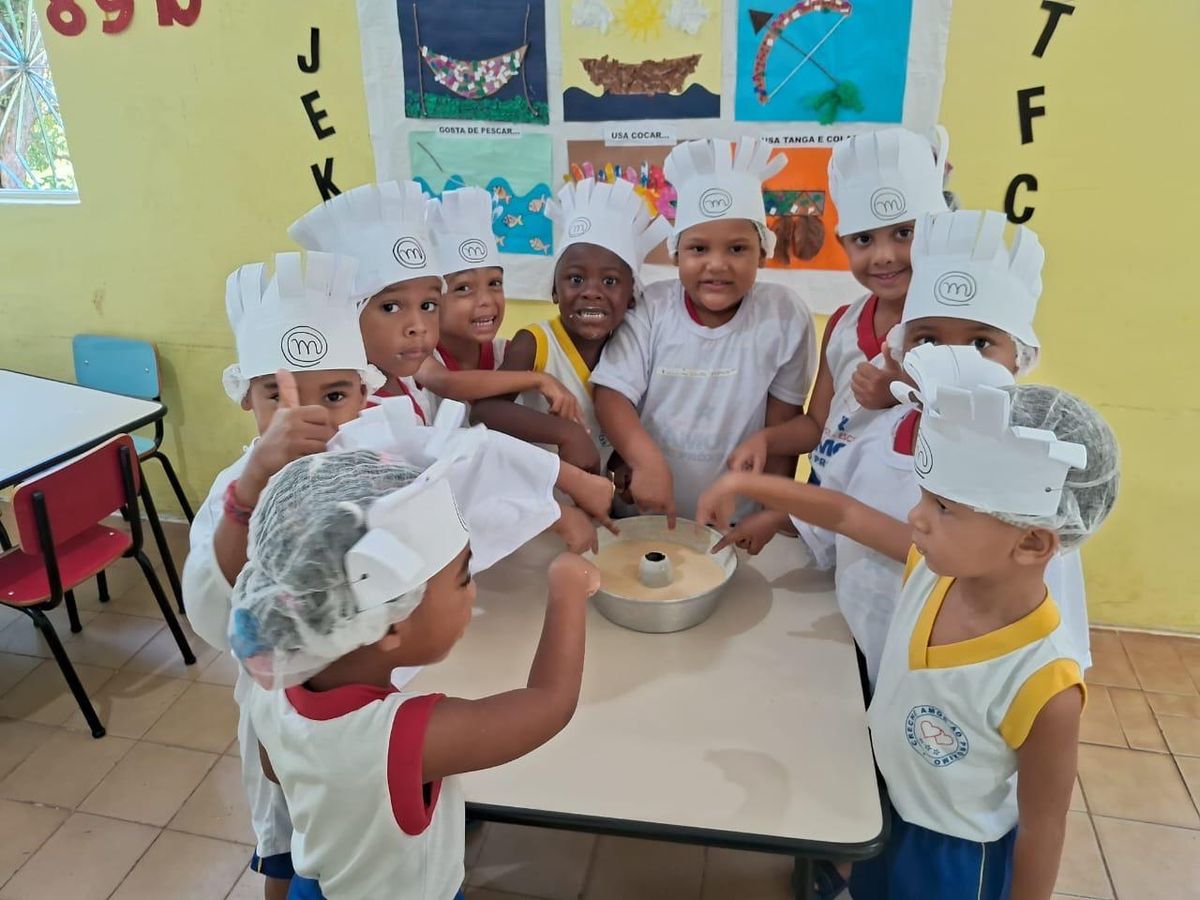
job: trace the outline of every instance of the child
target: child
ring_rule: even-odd
[[[679,270],[679,280],[654,283],[606,347],[592,377],[598,421],[630,469],[629,494],[640,512],[665,514],[673,525],[676,513],[691,517],[701,492],[721,473],[733,449],[755,431],[793,418],[801,412],[816,363],[812,314],[788,287],[756,282],[757,271],[774,248],[775,235],[767,229],[761,184],[787,164],[782,155],[772,160],[770,145],[744,137],[735,150],[728,140],[691,141],[676,146],[665,161],[665,173],[678,192],[675,228],[668,244]],[[740,519],[753,512],[753,506],[745,504],[738,510]],[[773,460],[773,467],[786,472],[788,460]]]
[[[562,458],[588,471],[604,471],[612,450],[595,417],[592,402],[590,377],[608,340],[618,328],[640,292],[638,273],[647,254],[667,236],[670,227],[663,218],[651,217],[644,202],[624,179],[609,184],[588,179],[564,185],[548,211],[561,228],[552,296],[560,311],[559,317],[518,331],[509,347],[502,370],[546,372],[568,386],[583,411],[584,427],[561,418],[551,418],[542,398],[525,393],[518,406],[504,400],[488,400],[475,405],[473,417],[488,426],[532,442],[556,447]]]
[[[442,298],[442,270],[431,247],[426,227],[426,208],[429,201],[415,181],[359,186],[313,208],[289,227],[288,235],[305,249],[342,253],[359,261],[355,290],[361,304],[360,325],[368,359],[388,376],[381,396],[407,396],[416,422],[429,425],[436,410],[436,397],[470,401],[515,390],[540,390],[546,394],[555,412],[573,419],[580,415],[569,392],[544,375],[502,376],[489,372],[447,372],[443,367],[424,367],[439,341],[439,310]]]
[[[458,899],[464,875],[464,800],[454,775],[497,765],[525,755],[550,739],[569,722],[577,704],[583,667],[586,600],[600,585],[596,568],[568,553],[551,563],[545,624],[526,687],[473,701],[399,691],[390,683],[395,667],[428,665],[445,657],[469,625],[475,592],[470,563],[479,538],[463,520],[441,462],[422,473],[365,450],[311,457],[288,465],[273,480],[252,522],[255,556],[238,579],[230,639],[237,655],[267,689],[253,687],[249,703],[266,770],[282,787],[295,822],[294,858],[298,876],[292,897]]]
[[[912,254],[913,284],[904,313],[906,323],[891,336],[904,355],[904,369],[924,366],[925,344],[948,344],[961,351],[970,347],[1007,371],[998,373],[980,359],[952,353],[942,368],[956,372],[962,387],[1011,384],[1013,375],[1025,374],[1037,359],[1033,321],[1041,288],[1042,249],[1033,231],[1018,228],[1011,252],[1004,242],[1004,215],[963,210],[922,219]],[[792,513],[794,525],[821,569],[835,566],[838,604],[865,658],[869,680],[874,683],[902,575],[904,557],[889,557],[826,526],[812,511],[813,486],[782,505],[768,504],[773,509]],[[919,412],[909,402],[865,420],[855,440],[831,456],[821,486],[868,504],[891,517],[898,534],[908,533],[904,517],[920,497],[912,465]],[[1085,670],[1090,664],[1086,606],[1078,554],[1068,552],[1050,563],[1050,587],[1059,602],[1076,657]],[[951,307],[936,298],[936,286],[959,277],[977,285],[969,301]],[[734,487],[728,479],[711,489],[702,503],[704,517],[719,520]]]
[[[946,210],[946,201],[942,189],[949,138],[940,126],[938,153],[932,154],[927,140],[904,128],[892,128],[852,137],[836,146],[829,162],[829,192],[838,214],[838,233],[853,276],[870,293],[853,304],[837,309],[829,319],[823,336],[820,366],[806,416],[757,433],[737,448],[730,458],[730,469],[761,471],[768,455],[811,453],[811,483],[818,484],[829,457],[855,438],[850,426],[855,417],[857,389],[872,394],[888,391],[889,381],[877,370],[859,372],[860,365],[878,357],[888,333],[900,320],[911,277],[910,248],[917,217]]]
[[[226,369],[222,380],[229,396],[254,415],[259,436],[236,462],[218,475],[191,528],[189,552],[182,579],[189,620],[197,634],[216,649],[226,649],[232,586],[246,561],[248,518],[268,480],[287,463],[302,456],[322,452],[341,427],[356,421],[371,390],[383,383],[383,376],[366,362],[353,293],[355,261],[314,251],[304,261],[295,253],[276,256],[276,275],[269,280],[264,265],[242,266],[227,282],[226,308],[237,341],[238,363]],[[487,436],[496,450],[480,459],[481,473],[511,490],[552,503],[553,487],[562,490],[582,508],[603,515],[611,500],[611,485],[565,465],[554,466],[554,458],[500,435]],[[263,778],[247,717],[243,713],[238,724],[244,783],[258,843],[251,867],[265,875],[267,900],[286,897],[292,872],[290,859],[291,825],[281,794]],[[547,516],[523,506],[523,514],[510,524],[514,532],[530,536],[554,518],[570,545],[582,550],[595,542],[594,530],[579,522],[581,511],[552,505]],[[369,421],[412,421],[407,399],[396,398],[371,411]],[[540,472],[544,482],[516,477],[509,463],[516,455],[533,457],[522,464],[522,473]],[[234,694],[241,704],[248,684],[240,678]],[[435,438],[435,429],[410,429]],[[389,447],[396,429],[384,436]]]

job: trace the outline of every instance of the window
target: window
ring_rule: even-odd
[[[0,200],[17,197],[48,200],[75,199],[76,184],[62,120],[34,0],[0,0]]]

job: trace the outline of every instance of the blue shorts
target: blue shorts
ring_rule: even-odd
[[[291,880],[294,874],[292,859],[290,853],[279,854],[262,858],[254,852],[249,868],[269,878],[284,880]]]
[[[999,840],[984,844],[941,834],[906,822],[893,812],[890,838],[882,853],[874,858],[854,864],[849,884],[851,896],[856,900],[962,900],[967,897],[983,900],[1008,900],[1016,832],[1015,828]]]
[[[325,900],[317,881],[299,876],[295,876],[292,880],[288,895],[288,900]],[[465,900],[463,893],[459,891],[455,896],[454,900]]]

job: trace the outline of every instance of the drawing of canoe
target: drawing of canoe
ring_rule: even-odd
[[[480,60],[459,60],[432,51],[426,46],[420,46],[420,54],[437,82],[458,96],[468,99],[480,99],[494,95],[519,73],[528,48],[526,44],[513,50],[491,58]]]
[[[679,93],[683,91],[684,83],[695,71],[701,58],[700,53],[689,56],[658,60],[647,60],[637,63],[627,63],[612,59],[606,55],[600,58],[581,58],[580,62],[593,83],[611,94],[617,95]]]

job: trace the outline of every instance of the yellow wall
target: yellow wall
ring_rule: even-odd
[[[169,450],[193,498],[202,498],[214,473],[234,457],[252,426],[222,395],[218,374],[233,356],[223,312],[224,276],[236,265],[288,247],[282,228],[317,199],[308,166],[332,154],[342,188],[372,179],[354,3],[278,0],[207,5],[194,28],[158,28],[150,0],[139,0],[131,30],[114,38],[100,33],[96,11],[84,36],[68,39],[46,32],[81,193],[79,207],[0,206],[0,365],[58,377],[70,376],[70,336],[86,330],[154,339],[163,358]],[[1193,510],[1200,506],[1200,482],[1188,457],[1200,440],[1200,406],[1185,357],[1200,341],[1200,327],[1186,276],[1192,262],[1191,211],[1200,208],[1196,172],[1200,135],[1178,92],[1200,80],[1200,64],[1189,43],[1200,27],[1200,9],[1193,0],[1158,0],[1151,8],[1127,3],[1078,4],[1040,61],[1029,55],[1046,17],[1037,3],[958,2],[954,11],[943,119],[952,132],[956,188],[967,205],[998,207],[1011,175],[1031,170],[1041,181],[1033,223],[1050,253],[1039,330],[1047,351],[1039,376],[1077,391],[1099,406],[1117,429],[1125,450],[1125,492],[1117,514],[1086,552],[1093,617],[1097,622],[1200,631],[1200,608],[1189,593],[1198,570]],[[1015,90],[1043,84],[1048,114],[1035,122],[1035,144],[1020,146]],[[317,143],[298,98],[319,89],[337,135]],[[307,52],[310,25],[323,28],[322,69],[315,76],[299,73],[294,56]],[[511,305],[510,328],[544,312],[545,306]],[[19,434],[19,423],[4,423],[5,441]],[[155,492],[168,507],[165,485]]]

